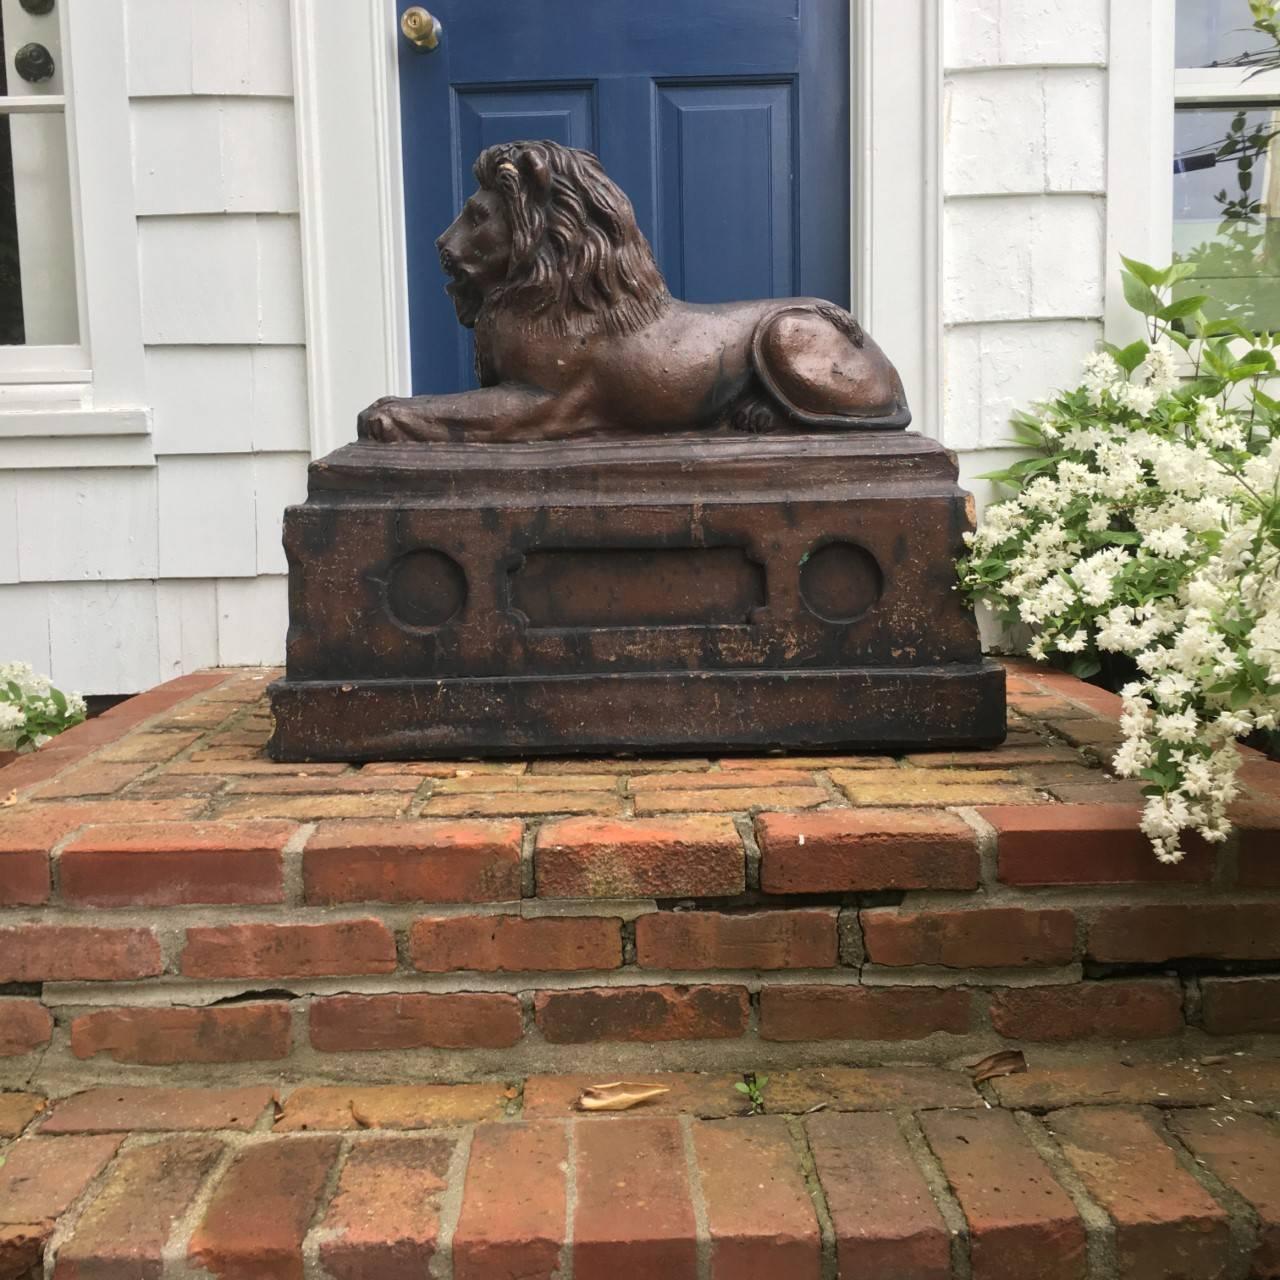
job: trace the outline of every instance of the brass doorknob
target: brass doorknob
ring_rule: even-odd
[[[418,48],[430,52],[438,47],[442,31],[441,23],[430,13],[419,5],[406,9],[401,18],[401,28],[405,37]]]

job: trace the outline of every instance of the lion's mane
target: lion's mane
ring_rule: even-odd
[[[602,332],[631,333],[654,321],[672,300],[648,242],[638,228],[630,200],[606,174],[595,155],[550,141],[498,144],[482,151],[473,168],[478,184],[502,197],[512,233],[511,265],[506,281],[488,300],[485,311],[512,313],[531,331],[573,336]],[[527,179],[532,166],[551,177],[547,190],[538,193]]]

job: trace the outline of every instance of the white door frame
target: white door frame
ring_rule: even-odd
[[[292,0],[312,454],[318,457],[353,439],[355,412],[381,394],[408,394],[410,365],[405,235],[435,235],[440,228],[406,228],[404,221],[397,59],[399,37],[392,0]],[[940,432],[941,375],[940,252],[942,194],[940,157],[941,21],[937,0],[851,0],[851,151],[854,192],[851,233],[855,312],[902,372],[918,430],[933,436]]]

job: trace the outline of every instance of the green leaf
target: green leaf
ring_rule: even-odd
[[[1152,289],[1135,276],[1125,273],[1122,277],[1124,296],[1129,305],[1143,315],[1156,315],[1160,309],[1160,301]]]
[[[1150,353],[1150,345],[1144,341],[1138,340],[1121,349],[1114,350],[1113,355],[1117,362],[1126,373],[1131,373],[1140,366]]]
[[[1085,655],[1080,655],[1072,658],[1070,665],[1070,673],[1080,679],[1085,680],[1101,672],[1101,664],[1096,658]]]
[[[1191,315],[1200,310],[1209,299],[1207,295],[1190,295],[1171,302],[1160,309],[1159,318],[1170,321],[1180,319]]]
[[[1125,268],[1144,284],[1152,288],[1160,287],[1166,283],[1168,272],[1159,270],[1145,263],[1121,255],[1121,261]]]
[[[736,1082],[734,1085],[735,1090],[739,1091],[739,1092],[749,1096],[751,1091],[748,1085],[743,1082]]]

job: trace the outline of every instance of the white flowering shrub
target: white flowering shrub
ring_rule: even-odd
[[[66,696],[45,678],[37,675],[29,665],[22,663],[0,664],[0,751],[21,751],[34,750],[55,735],[86,719],[86,706],[84,700],[77,692]]]
[[[1251,333],[1232,320],[1205,321],[1205,295],[1169,300],[1174,286],[1193,275],[1197,265],[1183,262],[1163,271],[1125,258],[1125,296],[1147,319],[1148,339],[1121,349],[1108,345],[1086,360],[1082,385],[1013,418],[1015,434],[1034,454],[991,477],[1014,495],[989,507],[959,572],[969,598],[987,603],[1007,625],[1021,622],[1031,628],[1030,657],[1055,661],[1085,679],[1097,674],[1105,660],[1128,666],[1133,678],[1122,687],[1124,740],[1113,765],[1117,773],[1147,782],[1143,828],[1163,862],[1180,860],[1182,833],[1192,829],[1211,842],[1225,840],[1239,761],[1236,740],[1280,723],[1280,403],[1264,389],[1276,370],[1276,335]]]

